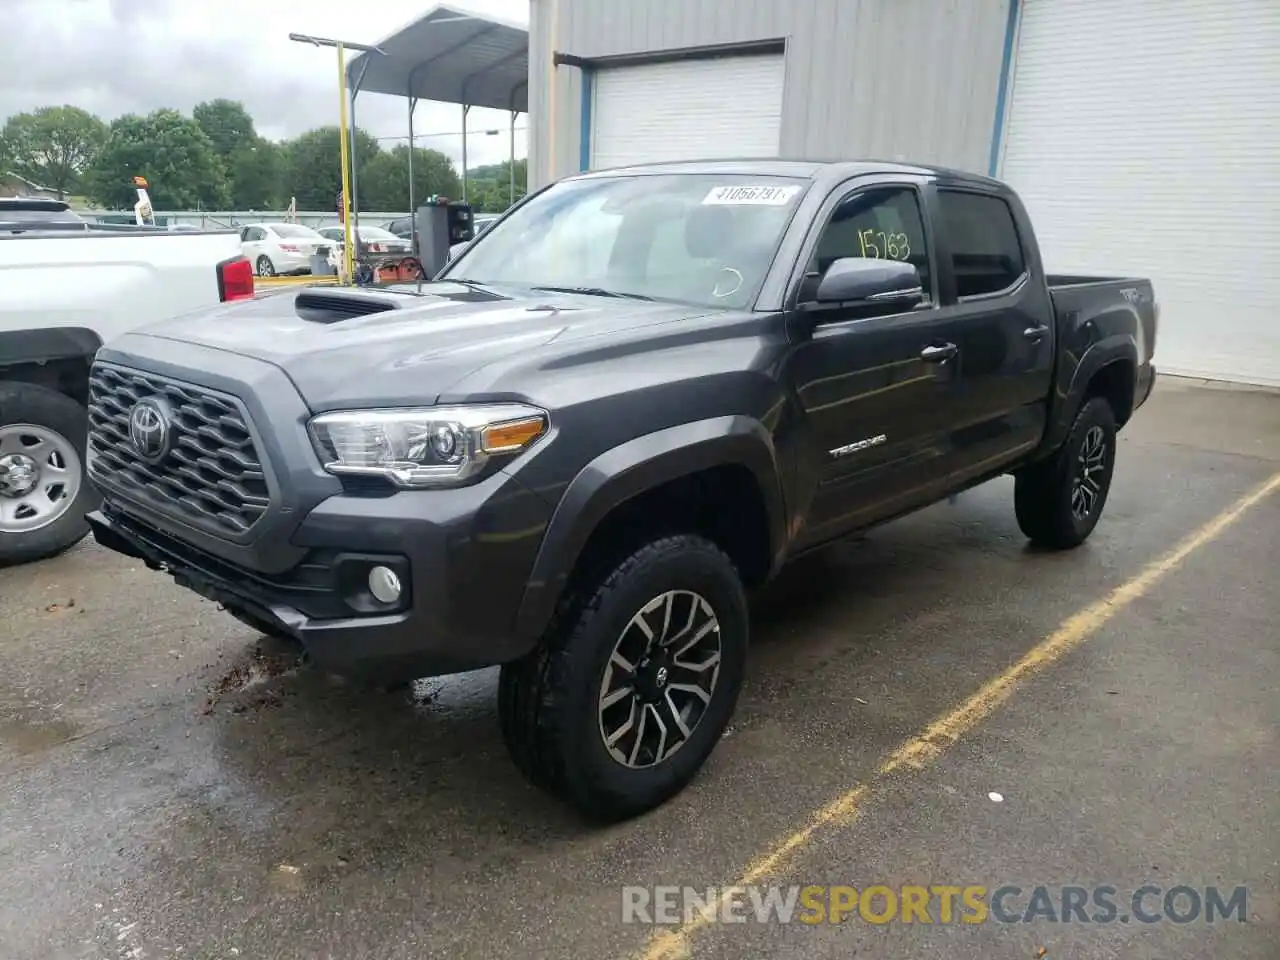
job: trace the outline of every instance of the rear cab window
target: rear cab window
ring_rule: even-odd
[[[1009,292],[1027,276],[1027,265],[1013,213],[1006,201],[996,195],[941,187],[937,192],[939,219],[954,281],[956,297],[960,300]]]

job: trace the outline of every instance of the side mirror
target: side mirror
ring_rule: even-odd
[[[894,260],[867,258],[840,258],[832,263],[820,280],[814,298],[819,304],[855,303],[910,308],[924,301],[922,281],[917,268],[912,264]]]

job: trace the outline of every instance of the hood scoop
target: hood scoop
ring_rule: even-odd
[[[364,316],[400,309],[400,299],[390,296],[381,296],[365,292],[350,292],[329,290],[310,289],[299,292],[295,300],[295,310],[301,319],[312,323],[329,324]]]

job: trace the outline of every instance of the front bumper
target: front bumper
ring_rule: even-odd
[[[531,648],[535,638],[519,636],[515,626],[525,587],[550,512],[546,503],[503,474],[471,487],[448,491],[399,492],[388,496],[336,496],[322,502],[302,521],[290,540],[303,550],[301,561],[286,570],[268,573],[213,555],[170,533],[108,495],[102,508],[87,517],[99,544],[169,573],[177,583],[229,609],[245,613],[300,641],[316,664],[333,672],[384,683],[475,669],[519,658]],[[404,588],[398,604],[380,604],[367,590],[368,571],[375,565],[392,567]]]

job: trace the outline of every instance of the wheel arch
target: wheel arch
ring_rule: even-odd
[[[769,578],[779,565],[785,533],[785,514],[776,455],[768,430],[758,421],[745,417],[722,417],[682,425],[643,436],[606,451],[582,469],[566,488],[544,535],[517,618],[517,631],[531,639],[541,635],[583,558],[594,556],[592,543],[623,520],[646,519],[647,533],[665,532],[663,521],[675,520],[688,533],[688,516],[645,517],[644,508],[688,504],[693,508],[694,530],[708,534],[730,553],[748,584]],[[745,511],[738,523],[721,525],[719,521],[738,510]],[[723,507],[709,516],[699,509],[710,504]]]
[[[1083,352],[1068,376],[1060,377],[1045,438],[1031,459],[1039,461],[1053,454],[1066,440],[1077,415],[1088,398],[1103,395],[1112,405],[1118,428],[1123,427],[1134,411],[1138,357],[1137,344],[1133,338],[1119,336],[1096,342]]]
[[[5,331],[0,332],[0,380],[28,383],[54,390],[75,400],[83,406],[87,403],[89,368],[95,355],[104,343],[95,331],[87,327],[67,326]]]

